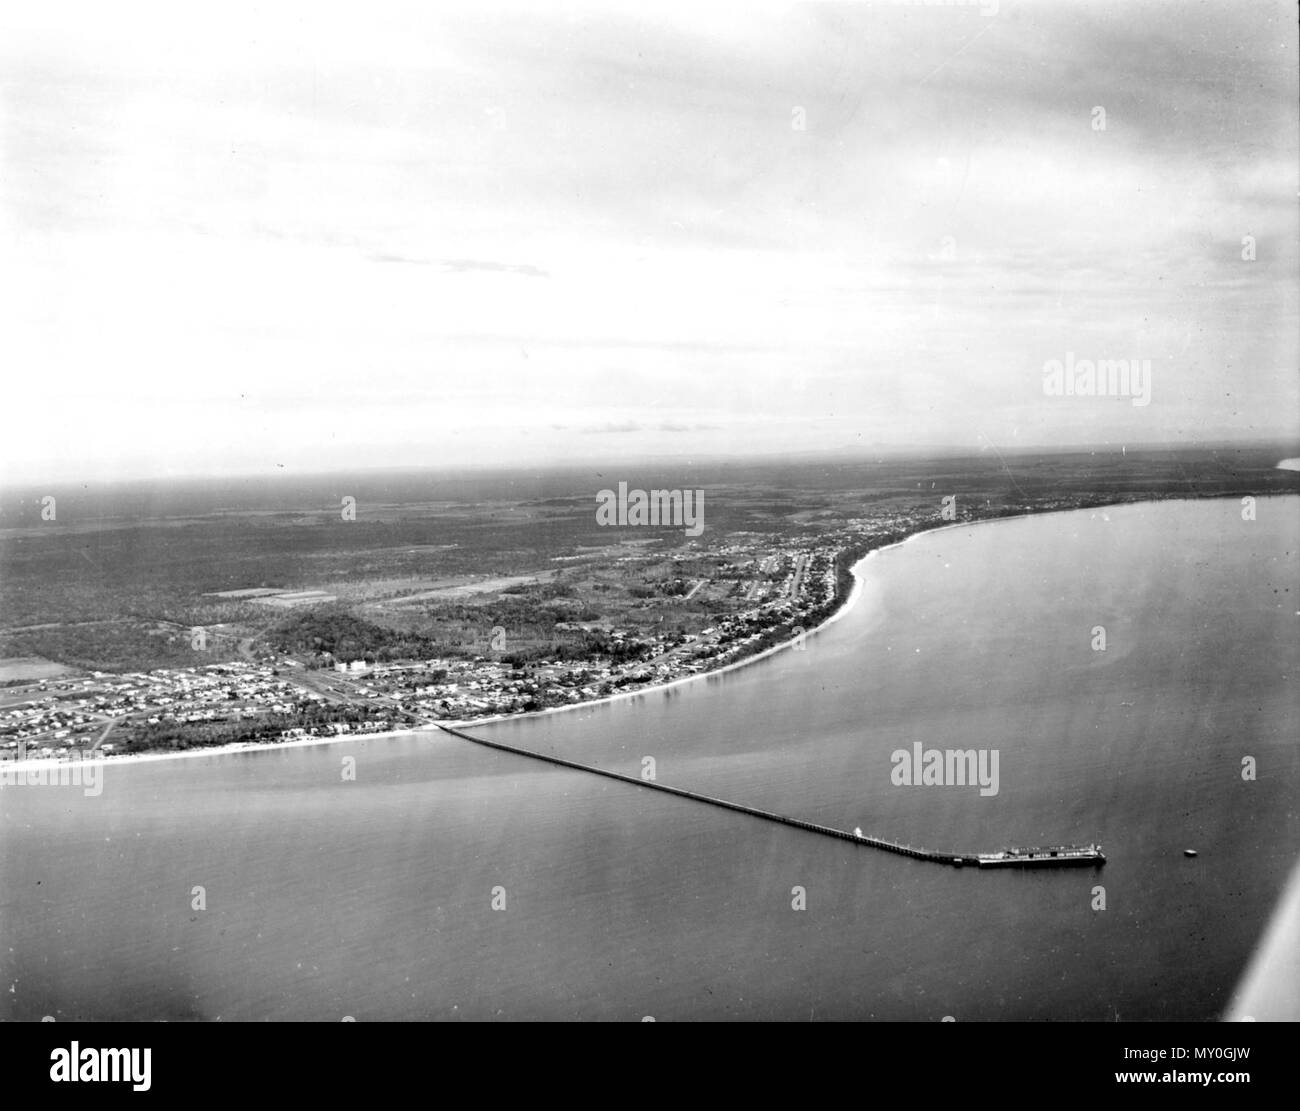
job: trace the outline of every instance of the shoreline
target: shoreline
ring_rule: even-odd
[[[145,762],[232,755],[244,753],[274,751],[291,748],[310,747],[371,739],[386,739],[436,729],[434,723],[419,723],[406,729],[335,735],[326,737],[307,737],[278,742],[244,742],[193,748],[180,751],[152,751],[79,759],[60,760],[49,758],[0,763],[0,775],[24,773],[29,770],[50,769],[50,778],[58,779],[60,770],[91,767],[125,766]],[[20,786],[20,784],[0,785],[0,791],[6,786]]]
[[[468,728],[548,716],[590,708],[663,691],[716,676],[762,661],[778,652],[792,650],[797,636],[770,646],[760,652],[717,668],[590,700],[537,710],[464,719],[449,719],[415,724],[405,729],[304,738],[277,742],[244,742],[178,751],[131,753],[77,760],[31,759],[7,764],[2,770],[11,774],[45,768],[123,766],[143,762],[230,755],[325,745],[370,739],[386,739],[437,730],[441,727]],[[860,569],[866,562],[881,553],[902,547],[913,541],[954,529],[993,525],[1004,522],[1065,513],[1093,512],[1169,502],[1237,499],[1240,495],[1233,494],[1210,497],[1179,497],[1108,503],[1094,506],[1042,510],[954,522],[913,532],[901,539],[866,552],[849,568],[855,584],[842,604],[814,628],[801,634],[807,640],[843,617],[857,604],[865,584]],[[1278,494],[1265,497],[1291,497],[1300,495]]]

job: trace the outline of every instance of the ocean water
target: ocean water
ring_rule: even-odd
[[[934,847],[988,852],[1007,845],[1101,841],[1109,860],[1102,869],[988,872],[919,862],[469,744],[442,733],[108,767],[98,798],[71,786],[0,790],[0,1017],[22,1019],[603,1019],[1212,1020],[1225,1008],[1300,852],[1300,498],[1261,498],[1250,522],[1236,500],[1174,502],[1041,516],[929,533],[863,561],[858,603],[805,644],[739,670],[609,704],[477,728],[493,739],[637,775],[650,757],[658,780],[814,821]],[[896,786],[891,753],[922,746],[998,751],[998,793],[971,786]],[[356,781],[343,780],[346,757],[356,759]]]

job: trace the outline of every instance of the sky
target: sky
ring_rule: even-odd
[[[0,482],[476,464],[500,466],[660,457],[1265,440],[1300,436],[1300,158],[1295,5],[1279,0],[923,3],[647,3],[269,4],[44,3],[0,6],[0,372],[7,415],[0,444]],[[1149,399],[1046,394],[1044,367],[1069,360],[1150,360]]]

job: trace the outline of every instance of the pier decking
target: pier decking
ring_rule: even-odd
[[[439,724],[438,728],[448,734],[481,746],[579,771],[625,782],[641,788],[651,789],[808,831],[897,854],[957,867],[1022,867],[1100,865],[1106,860],[1099,846],[1057,846],[1029,849],[1006,849],[999,853],[970,853],[934,851],[818,824],[645,779],[485,739]]]

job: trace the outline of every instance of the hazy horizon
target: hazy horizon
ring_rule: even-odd
[[[611,458],[797,455],[811,451],[1009,450],[1022,443],[1090,446],[1296,439],[1300,434],[1300,329],[1296,31],[1293,5],[1029,2],[936,6],[878,3],[575,3],[540,10],[524,3],[367,6],[231,3],[209,20],[163,4],[8,6],[0,16],[0,290],[6,310],[0,341],[11,420],[0,453],[0,482],[33,482],[461,465],[548,466]],[[1044,364],[1074,359],[1150,361],[1150,400],[1044,396]]]
[[[12,494],[92,486],[130,486],[139,484],[292,481],[377,478],[385,476],[444,475],[451,477],[508,475],[528,472],[555,476],[604,467],[615,477],[657,466],[666,472],[708,468],[809,467],[819,465],[859,466],[873,462],[891,463],[990,458],[1017,459],[1054,456],[1226,452],[1277,454],[1277,466],[1283,469],[1300,469],[1300,459],[1287,454],[1300,451],[1300,440],[1264,440],[1214,443],[1013,445],[1002,449],[961,445],[920,447],[893,446],[876,448],[807,450],[798,452],[695,454],[691,456],[653,455],[526,461],[506,463],[490,461],[346,466],[297,470],[271,465],[269,469],[216,471],[115,473],[108,475],[89,473],[46,481],[12,481],[0,472],[0,492]]]

